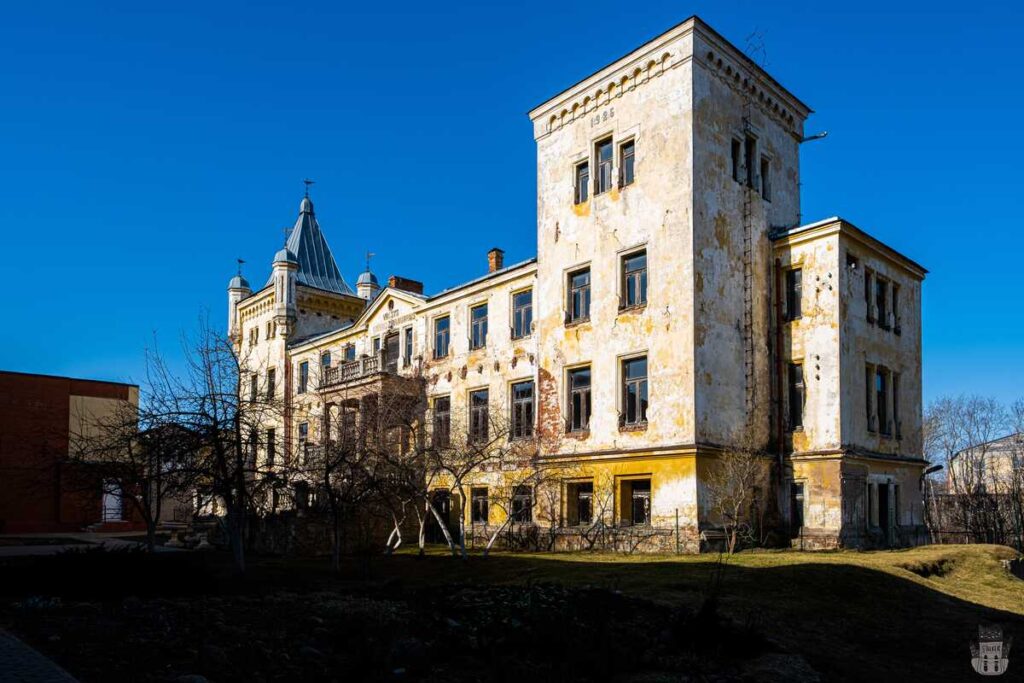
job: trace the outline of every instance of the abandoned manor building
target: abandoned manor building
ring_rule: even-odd
[[[228,331],[244,362],[242,386],[247,401],[276,397],[286,408],[251,437],[254,454],[270,465],[329,438],[373,397],[401,396],[418,406],[434,440],[475,437],[506,424],[505,441],[529,444],[531,467],[557,467],[557,481],[544,482],[553,506],[542,514],[539,491],[518,485],[510,505],[495,504],[508,472],[481,467],[461,494],[438,476],[436,504],[452,527],[493,528],[514,513],[517,523],[558,528],[566,548],[598,521],[612,534],[643,530],[649,549],[698,551],[722,526],[708,495],[708,479],[718,463],[741,449],[757,449],[772,472],[770,488],[754,494],[771,502],[776,526],[804,548],[914,544],[923,529],[921,323],[923,267],[840,217],[803,223],[800,202],[800,149],[810,108],[699,18],[692,17],[540,104],[530,112],[537,152],[537,258],[507,265],[498,247],[481,257],[481,277],[428,296],[416,280],[395,276],[380,282],[368,268],[351,287],[340,272],[308,195],[285,245],[274,257],[269,278],[253,289],[240,272],[228,285]]]

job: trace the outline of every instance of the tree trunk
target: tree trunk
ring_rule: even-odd
[[[490,551],[497,538],[504,529],[508,526],[511,521],[512,517],[511,515],[507,515],[505,520],[494,532],[489,539],[483,552],[483,557],[488,557]]]
[[[442,520],[439,513],[429,500],[427,504],[430,511],[438,523],[445,539],[453,556],[457,556],[457,553],[454,540],[451,535],[446,522]]]

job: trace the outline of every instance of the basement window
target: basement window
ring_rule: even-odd
[[[624,480],[621,485],[621,499],[622,503],[621,516],[622,522],[627,526],[645,526],[651,524],[651,479]]]
[[[593,520],[593,482],[575,482],[566,484],[567,498],[567,514],[569,526],[584,526],[592,524]]]

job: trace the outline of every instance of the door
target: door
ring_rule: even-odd
[[[387,336],[385,343],[386,359],[386,371],[389,373],[397,373],[400,354],[399,334],[395,333]]]
[[[121,521],[123,513],[122,510],[122,496],[120,488],[116,482],[110,481],[105,481],[103,486],[102,507],[102,517],[103,521]]]

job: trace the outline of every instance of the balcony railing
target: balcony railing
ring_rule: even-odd
[[[355,360],[342,363],[337,366],[324,369],[322,377],[323,387],[353,381],[383,372],[387,369],[384,349],[376,353]]]

